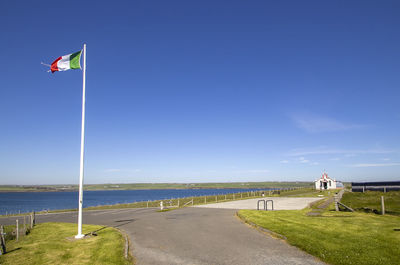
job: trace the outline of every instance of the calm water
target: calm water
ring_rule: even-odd
[[[122,203],[128,203],[140,201],[155,200],[196,196],[223,194],[250,191],[249,189],[197,189],[193,190],[183,189],[179,189],[175,190],[131,190],[109,191],[84,191],[84,207]],[[9,192],[5,193],[0,193],[0,214],[39,211],[46,209],[52,210],[59,209],[70,209],[78,207],[78,192]]]

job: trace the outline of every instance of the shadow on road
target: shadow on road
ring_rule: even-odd
[[[113,227],[115,228],[120,227],[133,222],[134,221],[136,220],[134,219],[129,219],[125,220],[118,220],[114,222],[119,223],[120,223],[120,224],[112,226],[104,226],[101,228],[94,231],[92,231],[88,233],[85,234],[85,236],[94,235],[92,236],[97,236],[97,232],[98,232],[107,228],[108,227]]]
[[[113,227],[115,228],[120,227],[133,222],[136,220],[134,219],[129,219],[125,220],[119,220],[114,222],[118,223],[122,223],[114,226]]]

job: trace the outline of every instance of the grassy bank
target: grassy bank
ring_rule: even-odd
[[[96,230],[97,236],[93,236],[76,241],[73,237],[76,233],[76,224],[62,223],[44,223],[36,225],[29,235],[21,238],[19,242],[12,240],[7,242],[7,253],[0,256],[0,264],[6,265],[7,264],[130,264],[132,263],[124,258],[124,239],[120,232],[113,228],[105,228],[95,225],[83,225],[83,232],[88,233]]]
[[[368,191],[364,193],[359,192],[345,193],[342,198],[341,202],[345,204],[358,211],[367,212],[373,212],[378,214],[382,214],[381,203],[381,196],[384,196],[385,206],[385,210],[386,214],[390,214],[400,216],[400,191],[393,191],[384,193],[382,192]]]
[[[327,192],[320,193],[320,192],[313,189],[307,188],[293,189],[295,188],[288,188],[285,190],[266,191],[258,190],[260,191],[232,193],[221,195],[214,195],[193,197],[177,198],[173,198],[171,199],[139,202],[124,204],[104,205],[85,208],[85,210],[98,210],[109,209],[132,208],[139,208],[156,207],[160,207],[160,202],[163,202],[164,207],[170,207],[175,208],[187,206],[222,202],[254,198],[262,197],[262,192],[267,196],[275,197],[280,196],[309,196],[314,197],[319,195],[326,196]],[[193,203],[191,202],[193,199]]]
[[[263,211],[243,210],[239,211],[239,216],[246,221],[257,225],[286,237],[289,243],[315,256],[328,263],[337,265],[360,264],[400,264],[400,227],[400,217],[387,215],[383,216],[372,214],[358,212],[354,213],[329,211],[333,207],[328,207],[326,211],[319,216],[315,217],[306,215],[310,209],[298,211],[271,211],[267,212]]]
[[[196,197],[174,198],[162,200],[149,201],[145,201],[125,204],[119,204],[98,206],[85,208],[85,210],[96,210],[109,209],[132,208],[139,208],[156,207],[160,207],[160,202],[163,202],[164,207],[181,207],[195,205],[213,203],[251,198],[260,197],[263,191],[257,191],[255,192],[247,192],[235,193],[220,195],[200,196]],[[271,194],[271,196],[278,196],[278,194],[278,191],[272,191],[269,193],[265,191],[266,195]],[[280,194],[285,192],[279,192]],[[193,203],[191,202],[193,199]]]

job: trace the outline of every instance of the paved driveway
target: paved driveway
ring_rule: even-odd
[[[133,247],[133,255],[137,258],[137,265],[146,264],[264,264],[284,265],[295,264],[324,264],[313,257],[289,245],[281,240],[275,239],[256,230],[241,222],[235,215],[236,210],[226,209],[216,209],[191,207],[167,212],[157,212],[153,209],[129,209],[98,211],[84,211],[84,223],[96,224],[117,227],[123,230],[130,236]],[[77,222],[77,212],[37,215],[38,222]],[[15,223],[15,218],[0,218],[0,224]]]
[[[263,197],[262,200],[272,200],[273,202],[274,210],[298,210],[302,209],[306,207],[311,203],[321,199],[322,198],[308,197],[303,197],[299,198],[291,197]],[[224,202],[194,206],[194,207],[205,208],[233,209],[257,209],[257,204],[260,198],[252,199],[234,201]],[[271,202],[268,202],[268,209],[271,209]],[[260,208],[263,208],[263,204],[264,203],[260,202]]]

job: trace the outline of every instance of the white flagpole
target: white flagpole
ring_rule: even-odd
[[[83,49],[83,83],[82,104],[82,114],[81,135],[81,143],[80,164],[80,174],[79,195],[79,203],[78,224],[78,234],[74,237],[78,239],[85,237],[82,233],[82,215],[83,193],[83,188],[84,166],[84,143],[85,121],[85,94],[86,72],[86,44],[84,44]]]

